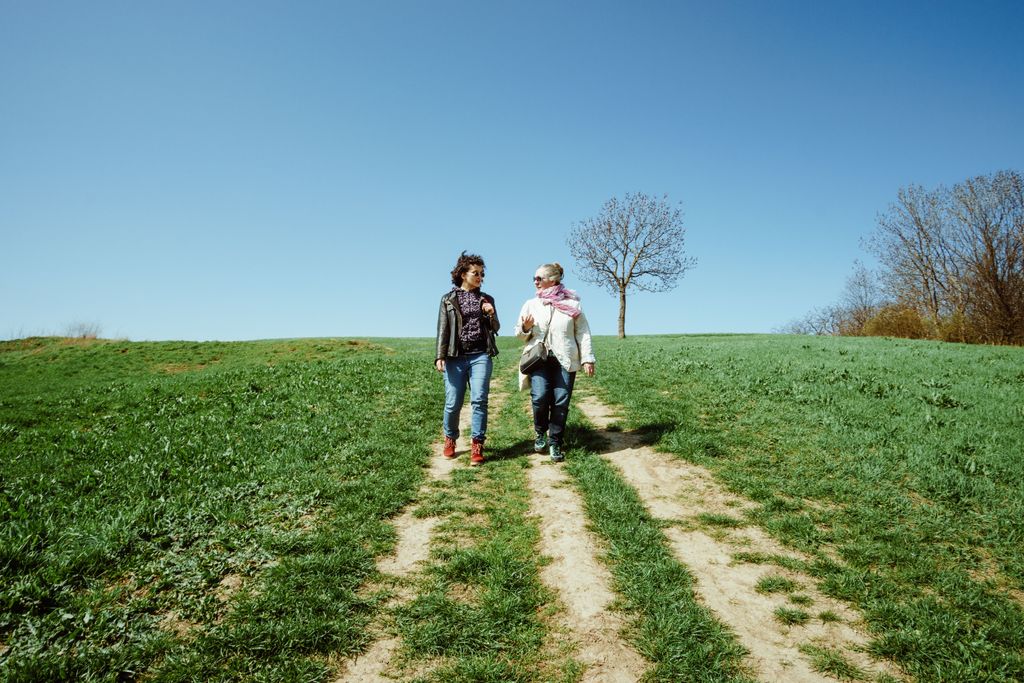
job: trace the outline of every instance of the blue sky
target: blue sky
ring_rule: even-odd
[[[609,197],[640,191],[682,202],[688,251],[699,263],[670,293],[634,293],[628,302],[627,333],[766,332],[838,297],[855,258],[869,261],[860,245],[901,186],[951,184],[971,176],[1024,166],[1024,3],[1018,2],[208,2],[0,2],[0,338],[61,333],[74,322],[96,323],[109,338],[208,340],[325,336],[433,336],[439,296],[449,287],[448,272],[461,249],[482,254],[488,263],[486,283],[509,333],[537,265],[555,259],[567,267],[566,285],[579,289],[595,333],[615,334],[618,300],[578,278],[564,242],[571,225],[595,214]]]

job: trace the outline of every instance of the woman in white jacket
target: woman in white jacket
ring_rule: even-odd
[[[549,351],[548,360],[529,374],[535,433],[535,451],[539,453],[548,448],[553,462],[563,461],[562,441],[576,372],[581,369],[589,376],[593,376],[595,363],[589,326],[578,295],[561,284],[564,271],[558,262],[539,266],[533,279],[537,295],[523,304],[515,329],[516,336],[525,341],[542,339]]]

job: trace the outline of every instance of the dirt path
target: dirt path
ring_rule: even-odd
[[[754,526],[720,531],[711,534],[691,529],[699,514],[712,513],[733,515],[754,504],[726,491],[705,469],[641,445],[638,436],[615,431],[602,432],[611,443],[610,451],[602,455],[622,473],[625,480],[636,490],[653,517],[684,524],[667,527],[665,531],[675,556],[696,576],[697,591],[704,603],[732,628],[749,652],[748,662],[760,680],[800,683],[836,680],[814,671],[809,660],[800,650],[801,645],[838,650],[850,662],[872,675],[882,671],[898,679],[904,677],[890,665],[870,658],[862,649],[868,641],[862,630],[860,616],[848,606],[818,592],[813,579],[773,566],[733,562],[733,554],[741,550],[800,557]],[[784,594],[760,594],[755,588],[762,577],[781,576],[798,582],[800,594],[811,598],[815,615],[827,610],[841,617],[841,622],[827,623],[812,619],[804,625],[784,626],[773,615],[779,607],[796,608]],[[574,399],[582,412],[601,430],[616,420],[612,411],[590,395]]]
[[[559,624],[574,642],[578,660],[586,667],[581,680],[585,682],[631,682],[639,680],[646,667],[645,661],[618,635],[624,624],[618,613],[608,610],[614,596],[611,586],[611,575],[598,558],[598,546],[588,528],[580,497],[571,487],[564,469],[551,463],[545,454],[532,456],[528,478],[531,494],[531,513],[538,517],[541,536],[540,551],[552,560],[541,571],[541,581],[558,595],[565,609],[558,617]]]
[[[888,663],[875,661],[863,651],[867,641],[858,612],[818,591],[813,578],[774,566],[737,562],[732,558],[739,550],[802,558],[755,527],[717,529],[710,533],[696,528],[698,516],[707,513],[736,516],[755,505],[726,491],[705,469],[643,446],[636,435],[604,429],[616,419],[611,410],[590,396],[577,396],[577,406],[603,433],[612,445],[603,456],[617,468],[655,518],[676,522],[664,530],[674,554],[694,574],[699,598],[734,631],[749,653],[747,663],[760,680],[814,683],[836,680],[813,670],[809,657],[799,649],[807,645],[837,652],[868,674],[886,673],[898,679],[905,678]],[[540,551],[551,560],[541,571],[541,580],[557,595],[563,608],[555,617],[554,638],[570,637],[576,659],[585,666],[581,680],[588,683],[639,681],[647,668],[645,660],[622,639],[623,617],[609,607],[615,599],[609,572],[600,559],[600,546],[588,529],[582,502],[564,469],[551,463],[544,454],[531,456],[528,474],[532,511],[540,528]],[[430,543],[439,517],[416,518],[414,505],[393,520],[399,537],[393,555],[379,559],[378,569],[398,587],[389,606],[394,607],[413,598],[407,585],[429,559]],[[342,663],[338,683],[394,681],[390,665],[401,644],[379,621],[370,627],[378,636],[365,653]],[[813,618],[803,625],[783,626],[774,615],[779,607],[796,608],[783,593],[765,594],[756,591],[759,580],[769,576],[788,578],[799,586],[798,593],[813,602],[806,610],[816,615],[829,610],[841,620],[827,623]],[[467,466],[468,439],[462,438],[457,460],[441,458],[441,441],[436,443],[422,491],[425,495],[432,482],[446,480],[454,469]],[[490,402],[495,415],[508,394],[494,393]],[[461,414],[462,425],[469,424],[468,404]]]
[[[402,605],[413,597],[406,587],[410,579],[429,559],[430,542],[435,528],[441,520],[436,517],[417,518],[415,514],[417,506],[412,505],[393,520],[398,537],[394,554],[378,559],[378,570],[399,586],[388,607]],[[341,666],[343,672],[334,683],[392,683],[395,679],[386,675],[391,661],[402,640],[387,634],[381,623],[370,626],[378,637],[363,654],[345,661]],[[420,489],[420,497],[426,497],[432,483],[447,480],[456,468],[468,466],[469,439],[462,435],[458,442],[457,457],[451,460],[442,457],[443,439],[434,443],[425,482]],[[503,392],[492,392],[489,401],[489,414],[497,414],[508,395]],[[472,409],[468,399],[460,412],[460,424],[464,431],[470,423]]]

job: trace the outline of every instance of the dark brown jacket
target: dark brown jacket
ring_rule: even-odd
[[[456,290],[451,290],[441,298],[437,326],[437,340],[435,361],[460,355],[459,336],[462,326],[462,319],[458,304]],[[495,336],[500,326],[495,306],[495,312],[493,316],[484,315],[484,320],[488,323],[487,330],[487,351],[490,356],[498,355]],[[495,299],[491,296],[481,291],[482,298],[494,307]]]

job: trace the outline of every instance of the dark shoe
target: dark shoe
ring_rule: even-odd
[[[547,439],[545,433],[537,433],[534,444],[534,451],[537,453],[542,453],[546,450],[547,444]]]
[[[452,438],[446,436],[444,440],[443,456],[450,459],[455,457],[456,444],[456,440]]]
[[[471,456],[470,463],[475,466],[483,464],[484,462],[483,448],[484,444],[482,441],[473,440],[471,446]]]
[[[556,463],[564,461],[564,455],[558,443],[552,442],[549,449],[551,461]]]

